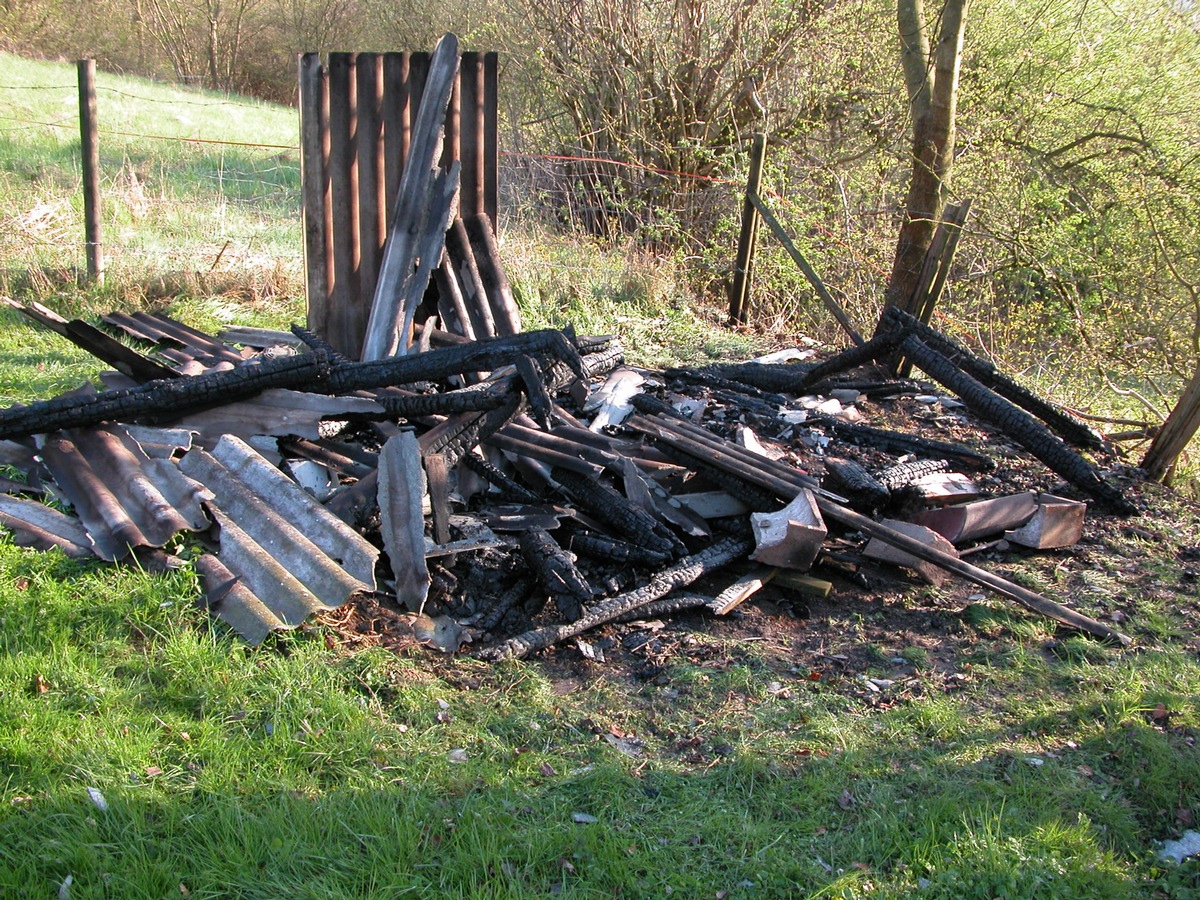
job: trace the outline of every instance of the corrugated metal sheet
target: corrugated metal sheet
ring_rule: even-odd
[[[179,463],[184,473],[207,486],[215,496],[209,504],[221,530],[218,559],[199,563],[206,595],[215,614],[237,629],[250,643],[259,643],[272,629],[296,627],[313,613],[338,607],[356,593],[375,590],[374,567],[380,551],[324,508],[241,439],[225,435],[210,453],[199,449],[190,450]]]
[[[40,450],[43,462],[64,496],[78,516],[98,556],[109,561],[123,559],[136,547],[162,547],[179,531],[203,531],[211,524],[200,503],[209,495],[203,486],[186,479],[171,459],[151,459],[121,425],[110,425],[99,428],[74,430],[47,435]]]
[[[169,361],[182,374],[193,375],[220,365],[226,366],[244,361],[251,353],[241,353],[220,340],[163,315],[139,311],[132,314],[117,312],[102,317],[102,321],[132,337],[155,345],[157,353]]]

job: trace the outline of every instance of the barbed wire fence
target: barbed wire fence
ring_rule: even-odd
[[[193,126],[187,134],[102,124],[100,177],[104,254],[110,281],[134,286],[150,295],[201,290],[260,298],[303,298],[304,285],[298,117],[296,142],[260,142],[205,135]],[[687,176],[633,163],[582,155],[500,150],[501,234],[535,228],[578,236],[634,238],[654,253],[668,245],[675,261],[686,260],[697,283],[707,282],[714,295],[722,291],[733,265],[737,238],[726,233],[701,241],[692,239],[688,224],[702,219],[735,221],[744,188],[744,177]],[[27,177],[19,207],[0,222],[0,290],[10,294],[31,286],[43,292],[81,277],[86,251],[79,167],[78,86],[68,85],[0,86],[0,138],[41,146],[49,156],[43,164],[10,158],[10,167]],[[887,219],[843,186],[841,208],[831,213],[829,186],[790,178],[785,189],[767,191],[767,199],[816,261],[829,265],[828,280],[852,293],[873,293],[886,274],[886,262],[877,251]],[[195,111],[197,123],[245,104],[242,99],[194,96],[178,90],[169,100],[100,84],[100,122],[122,122],[124,110],[148,105]],[[581,190],[581,179],[600,171],[612,179],[673,181],[679,188],[661,192],[661,208],[648,212],[598,208],[595,191]],[[59,115],[37,118],[4,99],[22,91],[61,91]],[[763,278],[807,291],[783,255],[768,252],[761,263]]]

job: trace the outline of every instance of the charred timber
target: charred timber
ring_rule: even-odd
[[[661,566],[670,562],[672,556],[666,551],[657,551],[585,530],[577,530],[571,534],[568,544],[570,549],[597,560],[620,565]]]
[[[644,511],[634,506],[622,495],[604,482],[567,470],[555,467],[552,474],[554,479],[571,499],[599,519],[633,542],[655,551],[667,553],[673,556],[679,555],[684,548],[678,539]]]
[[[875,510],[887,504],[891,496],[889,488],[874,477],[860,464],[854,460],[831,457],[826,457],[825,464],[826,470],[831,479],[848,499],[850,505],[868,510]]]
[[[423,454],[440,453],[445,456],[447,466],[452,468],[458,461],[482,442],[495,434],[515,419],[524,410],[525,400],[524,395],[516,393],[509,396],[503,406],[480,413],[464,413],[452,416],[421,436],[419,443]]]
[[[743,537],[726,537],[658,574],[647,584],[604,601],[587,610],[584,615],[573,623],[531,630],[481,651],[478,655],[481,659],[494,660],[524,657],[661,599],[674,590],[691,584],[707,573],[731,563],[747,555],[753,546],[753,541]]]
[[[10,439],[72,427],[89,427],[108,420],[139,421],[170,421],[190,413],[255,396],[268,388],[289,388],[331,394],[445,378],[514,363],[522,355],[537,355],[562,363],[576,377],[587,377],[577,350],[559,330],[543,330],[438,349],[412,356],[337,365],[322,353],[272,358],[194,377],[157,380],[132,388],[103,392],[91,397],[66,396],[0,411],[0,438]]]
[[[1104,445],[1104,438],[1089,426],[1041,398],[1013,379],[998,371],[992,363],[976,355],[960,344],[897,307],[889,307],[884,313],[883,318],[916,338],[931,349],[950,360],[953,364],[986,387],[1038,418],[1064,439],[1077,446],[1092,449],[1101,449]]]
[[[959,444],[929,439],[855,423],[849,423],[827,417],[813,417],[810,421],[857,445],[877,448],[897,455],[914,454],[922,457],[949,460],[970,471],[989,472],[996,468],[996,462],[990,457]]]
[[[536,526],[519,535],[519,544],[522,556],[529,567],[537,576],[541,584],[550,595],[563,618],[573,622],[581,616],[584,603],[590,602],[595,593],[572,559],[545,529]]]
[[[1116,513],[1123,515],[1136,515],[1138,510],[1119,490],[1103,480],[1095,468],[1034,417],[988,388],[911,334],[900,345],[906,357],[930,376],[960,397],[974,412],[1002,430],[1006,436],[1018,442],[1037,458],[1076,487]]]
[[[502,497],[523,503],[536,504],[542,502],[542,498],[475,453],[467,453],[462,456],[460,461],[499,490]]]

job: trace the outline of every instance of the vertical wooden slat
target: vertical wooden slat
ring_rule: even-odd
[[[462,110],[461,69],[460,74],[455,80],[446,114],[443,142],[443,150],[439,163],[442,168],[449,169],[453,162],[460,160],[460,142]]]
[[[383,103],[385,196],[386,230],[390,230],[393,222],[396,199],[404,160],[407,156],[411,133],[410,102],[408,91],[409,53],[389,53],[384,55],[384,99]]]
[[[383,61],[379,54],[358,55],[356,69],[358,106],[357,127],[357,157],[359,216],[359,240],[361,251],[359,266],[359,290],[364,302],[373,297],[386,232],[385,179],[383,169],[385,157],[383,138],[382,104],[383,100]]]
[[[340,352],[357,360],[359,352],[355,337],[362,334],[366,321],[366,310],[358,291],[358,266],[360,259],[358,219],[356,132],[357,109],[353,54],[334,53],[329,56],[330,138],[329,166],[334,240],[332,302],[335,313],[325,338]]]
[[[491,337],[497,334],[496,326],[487,297],[487,290],[475,259],[465,224],[461,218],[456,218],[446,236],[446,251],[453,262],[470,318],[471,326],[477,338]]]
[[[498,171],[499,140],[498,129],[498,55],[495,51],[484,54],[483,127],[483,144],[484,199],[482,211],[488,216],[494,228],[498,228],[499,200]]]
[[[412,122],[416,121],[429,72],[430,62],[430,54],[425,52],[415,52],[409,54],[409,71],[407,80],[410,106],[409,115]]]
[[[300,61],[305,243],[310,327],[341,352],[356,358],[362,345],[387,238],[393,227],[398,190],[410,149],[412,124],[418,113],[429,72],[430,53],[391,53],[383,54],[330,54],[328,69],[322,70],[318,54],[305,54]],[[463,53],[462,68],[445,121],[446,133],[440,162],[462,161],[461,202],[464,217],[486,214],[494,236],[498,211],[498,56],[494,53]],[[482,335],[506,328],[503,313],[493,320],[474,255],[467,249],[466,258],[454,260],[468,295],[478,293],[481,309],[470,309],[475,330]]]
[[[483,58],[478,52],[463,53],[460,69],[461,100],[460,157],[462,163],[460,199],[461,214],[465,217],[484,213],[484,79]]]
[[[486,292],[486,301],[491,311],[497,335],[506,336],[518,333],[521,329],[519,311],[509,283],[500,260],[493,227],[485,214],[467,217],[464,221],[475,263]]]
[[[328,183],[326,167],[327,115],[327,99],[324,76],[319,53],[306,53],[299,57],[299,79],[302,203],[307,300],[307,327],[315,333],[327,334],[330,311],[329,297],[330,277],[326,253],[329,234],[326,217],[329,206],[325,201]]]

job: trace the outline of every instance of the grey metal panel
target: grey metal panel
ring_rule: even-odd
[[[31,546],[44,551],[57,547],[70,557],[77,558],[94,557],[94,553],[88,536],[79,520],[38,502],[0,494],[0,523],[13,533],[14,542],[21,546]]]
[[[162,547],[180,530],[200,531],[210,524],[200,504],[206,496],[205,488],[187,480],[169,460],[151,460],[120,426],[112,425],[94,429],[80,429],[48,436],[41,450],[42,460],[79,517],[93,543],[96,554],[109,561],[125,558],[133,547]]]
[[[307,493],[244,442],[231,435],[220,440],[212,452],[212,456],[261,496],[269,498],[271,505],[321,550],[371,591],[375,588],[375,565],[381,551],[318,503]]]

